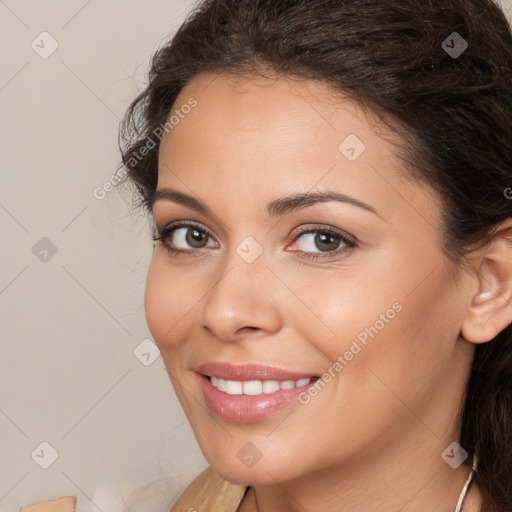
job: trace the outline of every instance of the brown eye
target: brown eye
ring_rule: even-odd
[[[217,246],[207,232],[194,224],[187,223],[183,223],[178,225],[170,225],[158,231],[158,236],[152,238],[158,240],[164,243],[169,252],[178,252],[182,253],[189,252],[193,252],[209,246],[207,244],[210,240],[214,243],[210,245]]]
[[[190,246],[198,248],[202,247],[203,241],[209,236],[205,232],[198,229],[194,227],[195,228],[189,227],[191,228],[181,228],[175,231],[180,231],[180,229],[184,229],[186,232],[185,239],[186,243],[190,244]]]
[[[319,227],[317,228],[312,228],[301,231],[294,239],[294,247],[298,247],[297,252],[304,253],[304,257],[313,259],[317,258],[335,256],[350,250],[356,247],[356,242],[347,236],[338,231],[333,228],[327,227]]]

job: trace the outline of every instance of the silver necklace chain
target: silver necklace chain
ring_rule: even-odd
[[[474,455],[472,467],[472,469],[464,486],[459,497],[459,499],[456,508],[454,512],[460,512],[462,511],[463,503],[470,485],[474,476],[477,464],[477,459],[476,455]]]

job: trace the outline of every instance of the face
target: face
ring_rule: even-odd
[[[173,108],[176,118],[162,140],[159,154],[158,195],[153,207],[155,226],[164,239],[156,242],[147,278],[145,304],[147,323],[161,354],[174,387],[207,461],[231,481],[255,485],[282,481],[351,464],[370,462],[377,455],[399,450],[406,438],[449,426],[461,398],[462,377],[470,352],[458,339],[464,306],[451,264],[440,249],[440,201],[429,187],[404,178],[403,165],[384,135],[384,128],[349,99],[336,98],[325,84],[250,76],[200,75],[183,89]]]

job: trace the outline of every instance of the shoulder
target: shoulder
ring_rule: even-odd
[[[20,512],[75,512],[75,508],[77,499],[73,496],[66,496],[60,498],[56,500],[40,502],[35,503],[31,505],[25,506],[21,508]]]
[[[241,502],[244,495],[248,488],[246,486],[234,484],[224,479],[213,467],[209,466],[192,481],[181,494],[171,510],[171,512],[216,512],[220,510],[227,512],[235,512]]]

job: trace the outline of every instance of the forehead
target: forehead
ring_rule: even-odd
[[[249,132],[282,133],[288,142],[303,136],[311,137],[327,131],[338,131],[337,137],[349,128],[362,134],[378,122],[377,116],[340,92],[333,89],[323,82],[283,76],[266,78],[255,74],[236,75],[232,74],[202,74],[191,80],[182,90],[175,103],[177,108],[192,97],[198,99],[198,105],[194,109],[194,114],[208,115],[215,126],[229,127],[232,131]],[[288,126],[292,132],[283,132]]]
[[[344,167],[361,168],[360,161],[368,161],[371,154],[378,152],[381,159],[392,157],[388,146],[374,132],[375,119],[369,120],[360,107],[354,101],[337,99],[333,90],[323,83],[303,80],[295,80],[288,77],[266,78],[256,75],[204,74],[196,77],[184,87],[177,99],[168,118],[172,123],[171,129],[164,133],[160,150],[160,164],[184,165],[192,172],[198,163],[204,171],[213,166],[218,174],[229,169],[237,160],[243,168],[247,168],[247,159],[258,160],[260,177],[271,163],[264,160],[272,159],[275,172],[280,163],[293,165],[297,168],[313,166],[320,169],[327,160],[331,164],[338,162]],[[340,152],[340,145],[347,139],[351,141],[358,141],[357,151],[362,157],[359,162],[348,160],[345,156],[359,156]],[[186,105],[195,101],[195,106],[191,109]],[[165,166],[159,165],[162,172]]]
[[[315,187],[335,189],[358,197],[390,215],[399,217],[420,209],[432,225],[436,225],[440,203],[431,188],[404,178],[403,162],[396,156],[397,148],[388,142],[396,138],[372,112],[321,82],[294,79],[290,77],[266,78],[256,75],[202,74],[190,81],[177,98],[172,111],[180,120],[163,136],[159,156],[159,186],[177,186],[185,184],[200,195],[216,189],[221,194],[247,194],[246,199],[253,200],[262,192],[272,196],[292,191],[303,192]],[[180,110],[192,99],[198,103],[193,108]]]

